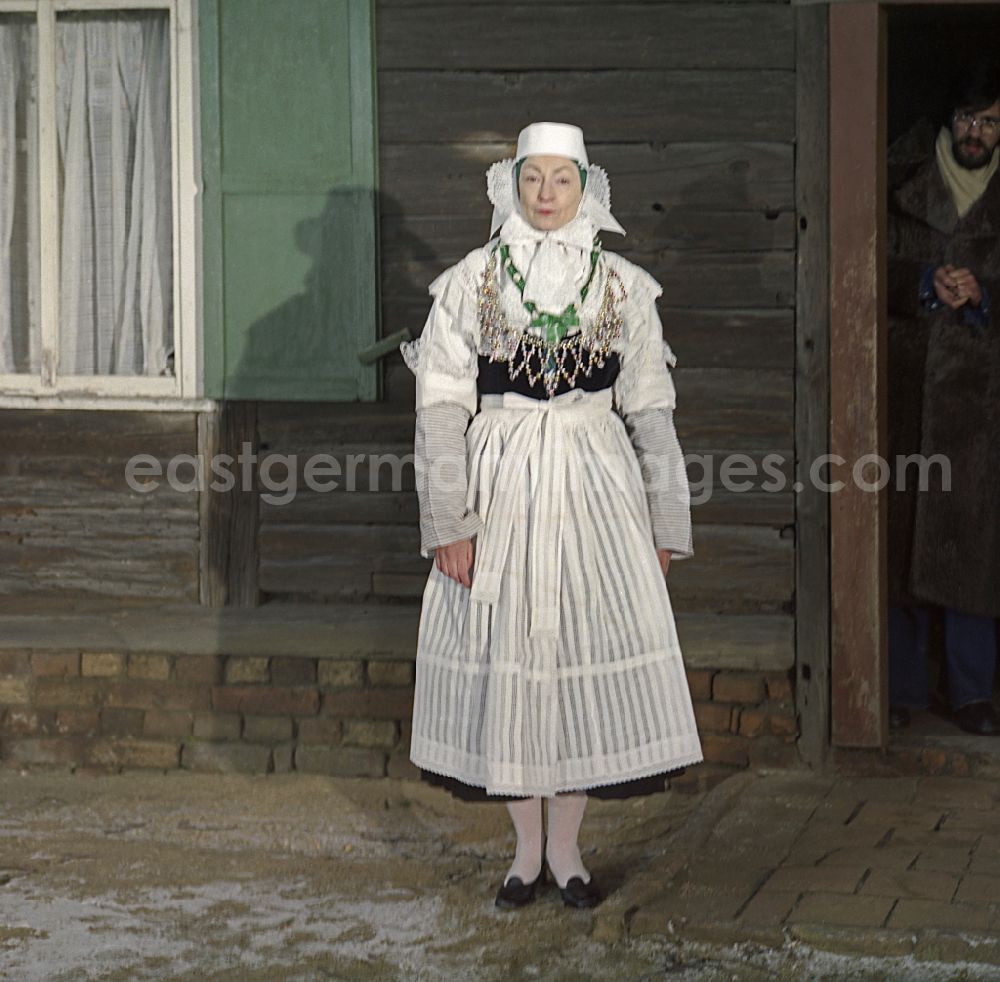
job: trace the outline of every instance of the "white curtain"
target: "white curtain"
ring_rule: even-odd
[[[167,375],[173,372],[170,62],[168,20],[166,12],[145,11],[114,14],[76,14],[60,17],[57,25],[58,133],[61,178],[60,189],[60,346],[58,368],[60,375]]]
[[[36,80],[36,31],[33,22],[23,15],[0,16],[0,374],[21,373],[38,373],[40,366],[38,307],[38,186]]]

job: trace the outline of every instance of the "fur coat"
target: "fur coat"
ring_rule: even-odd
[[[889,242],[889,446],[892,480],[889,501],[889,583],[893,603],[932,603],[977,615],[1000,616],[1000,172],[991,180],[984,194],[960,220],[934,157],[935,128],[925,122],[900,139],[890,151]],[[968,325],[962,309],[927,311],[918,298],[921,276],[928,266],[946,264],[969,268],[989,294],[991,318],[987,326]],[[928,490],[918,490],[916,469],[908,468],[906,491],[899,488],[898,454],[945,455],[950,461],[951,491],[944,489],[940,468],[932,469]]]

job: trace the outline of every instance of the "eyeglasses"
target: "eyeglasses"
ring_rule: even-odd
[[[967,129],[977,128],[984,136],[994,136],[1000,129],[1000,119],[992,116],[976,117],[972,114],[967,112],[954,112],[952,119],[954,124]]]

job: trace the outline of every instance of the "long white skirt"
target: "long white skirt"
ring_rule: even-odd
[[[624,782],[696,763],[702,756],[667,588],[656,557],[640,468],[621,418],[611,408],[611,390],[592,393],[574,391],[544,402],[513,394],[486,396],[468,431],[469,504],[486,523],[477,541],[471,591],[433,568],[425,590],[419,629],[411,758],[421,768],[485,789],[488,794],[546,795]]]

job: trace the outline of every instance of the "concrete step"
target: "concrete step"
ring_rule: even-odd
[[[67,614],[0,614],[0,649],[118,651],[145,653],[322,657],[336,659],[405,659],[414,657],[419,605],[411,604],[267,604],[253,609],[217,608],[178,605],[127,608],[112,612],[78,610]]]

